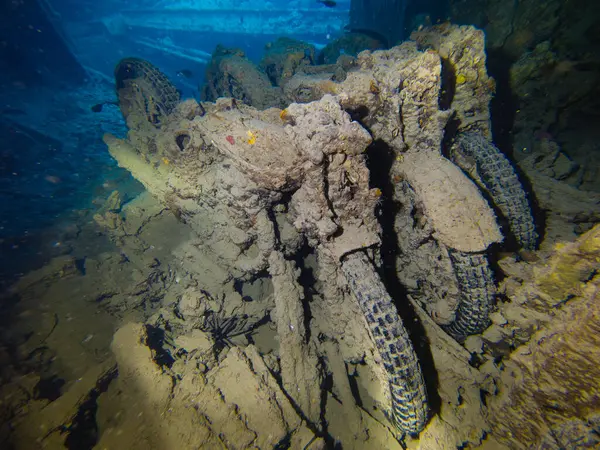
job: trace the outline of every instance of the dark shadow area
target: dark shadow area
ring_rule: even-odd
[[[360,106],[354,109],[349,109],[345,111],[350,115],[351,120],[354,121],[359,122],[365,129],[369,129],[362,122],[363,119],[369,115],[369,111],[368,107],[364,105],[360,105]]]
[[[363,408],[363,402],[360,396],[359,385],[357,380],[358,376],[355,371],[353,374],[349,373],[348,368],[348,363],[345,363],[346,371],[349,384],[352,394],[355,400],[356,404],[359,408]]]
[[[447,58],[441,58],[441,64],[442,68],[441,73],[441,91],[438,102],[439,108],[445,111],[450,109],[456,93],[456,73],[454,67]]]
[[[165,336],[165,332],[163,329],[149,325],[145,325],[147,338],[146,345],[153,351],[153,359],[156,364],[160,366],[164,366],[171,368],[175,360],[172,356],[169,351],[164,348]]]
[[[408,39],[411,32],[418,30],[419,26],[428,26],[438,24],[447,20],[450,13],[450,5],[448,0],[421,0],[417,1],[407,1],[405,23],[406,30],[405,35],[405,40]]]
[[[98,441],[99,437],[99,431],[96,419],[96,415],[98,408],[98,399],[102,393],[106,392],[111,382],[118,377],[118,372],[116,366],[98,381],[94,389],[90,391],[86,400],[81,404],[75,417],[70,425],[62,431],[67,434],[64,445],[68,450],[90,450],[94,448]]]
[[[333,377],[330,373],[326,373],[321,386],[320,407],[320,422],[322,426],[322,434],[328,438],[324,438],[328,444],[328,448],[332,448],[334,441],[329,433],[328,424],[326,417],[328,397],[328,394],[332,394],[333,390]],[[321,359],[321,365],[323,362]]]
[[[41,378],[39,382],[35,385],[34,390],[34,399],[46,399],[52,402],[57,399],[62,395],[62,388],[65,384],[65,380],[56,376],[57,375],[52,375],[52,376]]]
[[[77,414],[71,425],[68,429],[68,434],[65,440],[65,448],[72,450],[92,450],[98,441],[98,427],[96,422],[97,402],[98,394],[93,390],[86,401],[82,403],[78,410]]]
[[[441,400],[437,391],[439,383],[434,361],[424,329],[417,315],[408,299],[406,290],[397,277],[397,256],[400,251],[398,244],[398,240],[394,225],[398,207],[393,200],[393,182],[390,175],[390,171],[396,156],[395,151],[382,141],[374,141],[367,150],[367,165],[371,174],[370,185],[380,189],[382,193],[380,209],[377,213],[382,230],[381,256],[383,264],[381,270],[382,279],[395,303],[403,323],[407,330],[420,363],[426,384],[431,417],[440,411]]]
[[[490,111],[492,119],[492,133],[494,137],[494,143],[500,150],[512,160],[513,158],[513,128],[518,108],[518,98],[513,94],[510,84],[510,70],[511,66],[515,61],[501,51],[488,50],[487,65],[487,70],[490,76],[494,78],[496,85],[495,93],[490,104]]]
[[[295,254],[294,259],[297,268],[300,269],[300,274],[297,281],[302,288],[304,295],[303,303],[304,311],[304,324],[308,343],[312,334],[310,323],[312,318],[311,307],[310,305],[317,293],[315,286],[317,282],[313,269],[306,265],[306,258],[314,254],[314,251],[305,240],[300,251]]]
[[[488,73],[496,81],[496,91],[491,102],[490,107],[493,141],[496,146],[508,158],[516,172],[527,194],[531,207],[538,236],[538,243],[543,240],[546,227],[546,216],[536,200],[530,180],[515,162],[514,152],[519,150],[513,148],[513,132],[517,111],[519,107],[517,98],[510,86],[510,68],[515,61],[501,51],[488,50],[487,67]],[[518,250],[518,245],[510,232],[505,232],[509,229],[505,221],[501,223],[503,232],[507,238],[504,248],[511,251]],[[498,217],[502,219],[501,213]]]

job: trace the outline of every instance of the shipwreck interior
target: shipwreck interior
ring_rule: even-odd
[[[600,6],[591,1],[411,0],[131,0],[2,0],[0,18],[0,447],[8,449],[369,449],[600,449],[600,104]]]

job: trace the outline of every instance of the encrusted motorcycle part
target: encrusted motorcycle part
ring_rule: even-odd
[[[288,83],[286,92],[296,101],[311,101],[327,92],[336,93],[343,107],[367,127],[375,140],[382,141],[397,154],[389,171],[396,190],[394,199],[402,209],[409,210],[408,202],[416,202],[415,207],[423,213],[422,221],[428,223],[429,232],[419,229],[409,217],[402,223],[411,230],[397,229],[402,271],[410,265],[409,273],[397,275],[412,292],[422,290],[424,295],[416,295],[440,325],[448,325],[455,320],[458,304],[471,300],[479,293],[467,291],[476,285],[458,282],[456,276],[461,270],[453,269],[449,251],[483,254],[490,245],[503,239],[496,222],[496,217],[477,187],[459,168],[440,154],[448,122],[459,109],[464,117],[471,117],[473,107],[478,111],[472,125],[479,124],[484,130],[489,120],[489,94],[484,100],[472,99],[469,89],[488,94],[493,83],[478,80],[485,71],[485,58],[481,60],[481,33],[474,28],[452,26],[438,30],[434,28],[428,36],[439,48],[447,40],[444,47],[445,57],[470,76],[468,84],[461,76],[460,95],[453,96],[455,110],[439,103],[443,88],[442,52],[431,49],[421,52],[416,42],[406,42],[389,50],[362,53],[357,57],[358,70],[350,71],[343,83],[335,83],[325,75],[318,77],[294,76]],[[451,44],[459,35],[462,40],[478,43],[474,50],[461,53]],[[467,328],[473,330],[482,327],[488,320],[477,316]],[[481,284],[491,290],[484,297],[494,298],[495,288],[491,281]],[[407,182],[414,194],[411,199],[405,197],[402,191]],[[465,313],[473,309],[465,305],[461,311]]]
[[[488,76],[486,66],[485,37],[483,31],[471,27],[442,24],[412,34],[421,48],[429,48],[438,52],[445,64],[444,76],[446,96],[448,100],[446,107],[454,110],[458,135],[456,144],[453,148],[453,162],[472,175],[474,181],[490,194],[494,203],[507,218],[512,232],[520,244],[527,250],[535,249],[537,236],[530,206],[522,186],[510,162],[491,142],[491,124],[489,107],[495,88],[495,81]]]
[[[202,100],[215,101],[221,97],[233,98],[261,110],[271,107],[280,107],[284,105],[281,88],[272,85],[268,76],[246,57],[242,49],[228,48],[218,45],[207,68],[207,82],[202,91]]]
[[[443,85],[443,91],[440,100],[441,106],[454,112],[458,131],[471,131],[478,132],[487,137],[491,136],[491,123],[489,105],[495,90],[495,81],[487,73],[486,61],[487,57],[484,32],[472,26],[461,26],[445,23],[414,32],[411,36],[417,43],[420,49],[429,49],[438,53],[444,63],[442,71]]]
[[[283,86],[287,80],[304,66],[309,66],[315,63],[316,57],[316,50],[313,45],[300,41],[286,37],[281,37],[276,40],[268,43],[265,47],[265,53],[260,63],[261,68],[274,86]]]
[[[277,232],[268,212],[284,193],[290,193],[289,220],[307,239],[310,245],[327,253],[336,264],[349,252],[379,244],[379,225],[374,213],[381,191],[369,188],[369,175],[363,152],[371,142],[371,136],[359,123],[351,120],[335,97],[325,96],[318,101],[303,105],[292,104],[283,112],[272,109],[262,112],[231,99],[220,99],[214,104],[199,105],[193,101],[188,101],[174,109],[171,115],[163,118],[160,129],[140,123],[129,131],[127,140],[120,140],[108,135],[104,138],[113,156],[184,221],[190,224],[195,236],[196,248],[217,261],[238,279],[268,268],[272,271],[277,292],[284,293],[293,284],[294,270],[285,261],[277,248]],[[290,305],[278,304],[278,333],[285,338],[291,331],[298,335],[284,339],[287,347],[282,349],[283,385],[289,388],[302,384],[303,380],[317,380],[316,357],[304,335],[299,291],[288,297],[296,312],[292,316],[286,315]],[[424,427],[427,417],[424,397],[423,379],[415,359],[411,366],[410,385],[404,386],[404,378],[397,373],[403,366],[397,362],[390,376],[392,381],[391,404],[400,430],[415,434]],[[314,382],[310,392],[289,392],[314,424],[320,416]],[[411,344],[407,339],[397,355],[392,347],[384,351],[388,359],[403,355]],[[397,333],[397,316],[392,323],[393,329],[387,331],[387,321],[378,327],[380,334]],[[398,402],[415,398],[416,412],[406,411],[407,406]],[[364,276],[376,277],[373,265],[361,269]],[[294,360],[297,354],[307,355],[301,364]],[[357,293],[367,288],[361,284]],[[419,398],[415,391],[423,393]]]
[[[164,117],[172,112],[180,100],[180,94],[167,77],[157,68],[147,61],[137,58],[125,58],[118,63],[114,72],[119,106],[129,126],[134,128],[138,121],[146,121],[158,127]],[[136,122],[130,124],[130,120]]]
[[[436,296],[433,302],[438,304],[437,308],[427,307],[435,318],[452,336],[461,341],[468,335],[480,332],[488,325],[488,317],[494,302],[496,290],[485,252],[490,245],[503,239],[493,212],[477,188],[460,169],[445,158],[430,152],[409,152],[403,156],[402,164],[398,166],[402,178],[411,188],[405,192],[398,188],[398,194],[404,202],[418,202],[418,207],[429,226],[412,224],[412,236],[399,235],[406,255],[400,255],[401,264],[409,266],[415,264],[423,270],[419,273],[412,270],[412,276],[417,277],[416,290],[423,290]],[[443,262],[449,256],[454,278],[450,283],[455,283],[458,290],[457,298],[450,286],[436,286],[437,280],[451,276]],[[441,266],[434,277],[428,268],[418,262],[424,258],[432,263],[434,267]],[[427,239],[431,234],[442,247],[427,244]],[[421,295],[416,296],[426,302],[433,299],[423,299]]]
[[[457,340],[462,342],[467,336],[482,332],[489,324],[489,316],[494,305],[496,288],[487,258],[484,254],[471,254],[458,251],[449,251],[450,256],[461,294],[461,299],[456,312],[455,320],[443,328]]]
[[[304,290],[298,281],[299,271],[294,262],[286,260],[280,252],[272,252],[269,259],[269,273],[273,281],[275,304],[275,311],[270,314],[279,332],[279,354],[283,387],[313,426],[318,426],[321,412],[320,407],[321,387],[324,376],[323,368],[319,361],[319,356],[315,341],[308,339],[308,331],[304,325],[305,317],[305,311],[302,301],[304,297]]]
[[[482,184],[482,188],[489,193],[491,200],[508,220],[511,231],[521,246],[527,250],[534,250],[537,242],[537,235],[529,201],[521,183],[512,165],[496,146],[479,133],[467,132],[459,135],[453,150],[453,161],[469,173],[473,173],[474,179]]]
[[[388,375],[392,401],[392,417],[397,426],[403,431],[410,434],[418,434],[426,425],[428,413],[427,399],[424,380],[418,360],[406,330],[385,287],[373,269],[373,264],[363,252],[355,252],[342,258],[342,270],[362,310]]]
[[[477,188],[461,170],[447,159],[438,154],[427,152],[415,152],[404,155],[402,164],[398,166],[403,178],[407,181],[415,192],[435,230],[435,237],[449,248],[465,252],[484,252],[492,243],[502,241],[503,237],[495,220],[495,216],[490,207]]]

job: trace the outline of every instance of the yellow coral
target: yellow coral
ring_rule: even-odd
[[[458,74],[456,78],[456,83],[459,85],[464,84],[467,80],[465,75],[463,74]]]
[[[162,161],[165,165],[169,165],[170,164],[170,160],[168,158],[164,157],[163,156]]]
[[[380,90],[374,80],[371,80],[370,83],[370,87],[369,89],[371,93],[376,94],[376,95],[380,93]]]
[[[251,145],[254,145],[256,141],[256,135],[250,130],[247,131],[248,138],[247,143]]]

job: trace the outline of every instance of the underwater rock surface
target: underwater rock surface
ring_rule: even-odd
[[[599,415],[598,398],[600,394],[600,305],[598,301],[598,271],[600,252],[600,227],[596,226],[573,243],[557,245],[551,257],[542,265],[534,267],[532,279],[524,281],[511,298],[518,299],[520,328],[528,321],[531,334],[528,341],[514,350],[504,362],[503,372],[500,379],[500,395],[490,402],[490,420],[496,437],[511,448],[593,448],[600,444],[597,432]],[[507,305],[505,316],[512,309]]]

